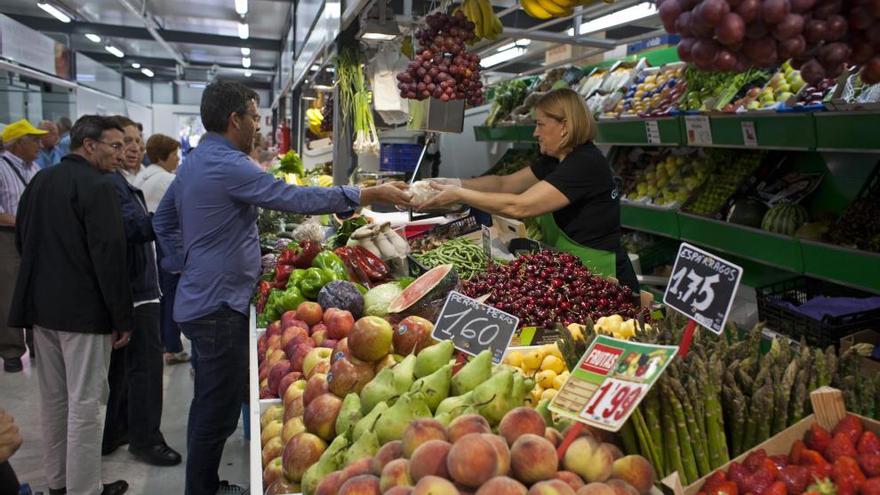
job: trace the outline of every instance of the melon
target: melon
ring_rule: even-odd
[[[760,228],[764,217],[767,211],[766,205],[760,201],[749,198],[737,200],[731,208],[728,215],[727,220],[730,223],[756,228]]]
[[[420,316],[432,321],[426,314],[434,313],[433,308],[438,301],[442,302],[451,290],[455,289],[459,283],[459,278],[453,264],[444,264],[433,268],[422,275],[409,285],[401,294],[391,301],[388,308],[389,313],[412,315]]]
[[[761,228],[768,231],[784,235],[792,236],[808,219],[808,214],[805,208],[801,205],[789,203],[780,203],[769,209],[762,220]]]

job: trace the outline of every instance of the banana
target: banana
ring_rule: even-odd
[[[571,10],[567,9],[555,3],[551,0],[537,0],[538,4],[546,11],[554,17],[559,17],[564,15]]]
[[[487,0],[478,0],[483,21],[486,25],[484,28],[484,37],[488,39],[495,39],[498,35],[495,30],[496,30],[495,22],[497,18],[492,8],[491,3]]]
[[[503,30],[503,25],[498,17],[494,16],[493,20],[492,39],[495,39],[502,34]]]
[[[480,0],[468,0],[468,10],[472,17],[471,21],[475,23],[475,33],[478,38],[484,38],[486,34],[486,20],[483,16],[482,10],[479,4]]]
[[[542,7],[538,4],[537,0],[520,0],[521,5],[528,15],[541,20],[545,20],[549,19],[554,16],[548,12]]]

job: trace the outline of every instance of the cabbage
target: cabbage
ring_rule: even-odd
[[[369,316],[377,316],[382,317],[387,316],[390,303],[404,291],[397,282],[392,282],[377,286],[367,291],[364,297],[365,314]]]

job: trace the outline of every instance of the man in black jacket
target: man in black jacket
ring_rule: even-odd
[[[110,175],[117,167],[124,146],[123,131],[114,119],[91,115],[78,119],[71,132],[71,152],[58,165],[37,174],[24,191],[18,208],[16,245],[22,257],[8,324],[14,327],[33,327],[35,345],[39,358],[36,363],[41,403],[41,421],[45,446],[44,465],[51,495],[119,495],[127,490],[128,484],[122,480],[101,486],[101,404],[105,398],[110,350],[127,345],[133,327],[131,287],[126,272],[126,244],[119,204]]]
[[[172,466],[181,463],[181,455],[168,446],[160,430],[163,401],[163,349],[160,333],[160,294],[154,244],[155,236],[152,226],[152,215],[148,212],[142,192],[128,182],[119,169],[111,175],[120,205],[127,244],[127,268],[133,297],[134,329],[129,345],[112,353],[108,378],[110,386],[102,449],[102,454],[108,455],[124,443],[129,442],[129,451],[141,461],[158,466]],[[116,116],[117,121],[124,130],[124,160],[128,166],[138,165],[141,159],[140,136],[136,123],[124,116]]]

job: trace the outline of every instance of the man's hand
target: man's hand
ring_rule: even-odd
[[[404,208],[409,208],[412,195],[408,190],[408,184],[398,181],[396,181],[376,186],[363,188],[360,193],[360,201],[362,206],[369,205],[375,203],[383,203],[392,204]]]
[[[4,410],[0,409],[0,463],[6,462],[18,449],[22,443],[22,438],[20,435],[18,427],[14,424],[14,418]]]
[[[417,210],[421,211],[444,206],[460,202],[460,199],[457,193],[461,190],[460,186],[452,184],[443,184],[436,182],[431,182],[430,186],[438,192],[436,194],[422,204],[415,205]]]
[[[121,332],[113,329],[112,334],[112,343],[113,349],[119,349],[127,345],[129,342],[131,334],[131,331],[127,331]]]

